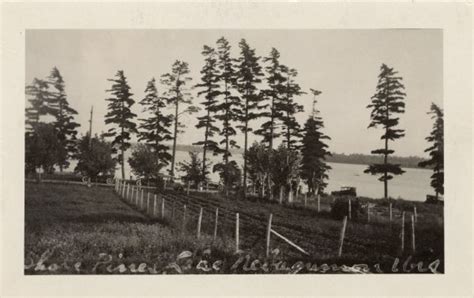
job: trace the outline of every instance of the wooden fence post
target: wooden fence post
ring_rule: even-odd
[[[417,222],[417,213],[416,206],[414,206],[413,209],[413,211],[415,223]]]
[[[124,183],[122,189],[121,197],[123,198],[125,193],[126,182],[122,182]]]
[[[127,185],[126,198],[124,199],[128,199],[130,192],[130,185],[129,184]]]
[[[153,217],[156,217],[157,215],[157,210],[156,212],[157,206],[157,196],[158,195],[154,194],[154,198],[153,211]]]
[[[144,190],[142,187],[141,192],[141,196],[139,209],[141,210],[143,209],[144,197]]]
[[[347,222],[347,216],[345,216],[343,220],[343,224],[340,235],[340,242],[338,254],[338,257],[341,257],[342,253],[343,245],[345,234]]]
[[[415,240],[415,217],[413,214],[411,217],[412,236],[412,250],[414,254],[416,249]]]
[[[165,217],[165,199],[166,198],[162,197],[161,204],[161,218],[164,219]]]
[[[235,234],[235,238],[236,252],[240,251],[239,250],[239,213],[236,213],[236,217]]]
[[[213,240],[215,241],[217,237],[218,221],[218,216],[219,208],[216,208],[215,215],[215,222],[214,229]]]
[[[182,227],[182,231],[183,235],[185,233],[186,223],[186,211],[187,207],[185,204],[183,207],[183,214]],[[174,204],[174,201],[173,202]]]
[[[389,203],[389,220],[391,224],[392,221],[392,203]]]
[[[320,211],[320,194],[317,194],[317,210],[319,214]]]
[[[139,190],[138,186],[137,186],[135,198],[134,203],[135,206],[138,207],[139,199]]]
[[[189,196],[190,188],[190,181],[188,181],[187,184],[187,191],[186,191],[188,196]]]
[[[271,234],[272,218],[272,214],[269,215],[269,216],[267,228],[266,241],[266,257],[269,257],[270,251],[270,240]]]
[[[198,239],[200,238],[201,230],[202,216],[203,212],[203,208],[201,206],[198,219],[197,233],[197,237]]]
[[[348,203],[348,217],[350,221],[351,219],[351,201],[349,198]]]
[[[149,213],[149,209],[150,197],[150,193],[148,190],[147,194],[146,209],[146,211],[144,212]]]
[[[401,231],[401,251],[403,254],[404,249],[405,233],[405,213],[403,210],[402,214],[402,218]]]
[[[165,179],[162,181],[164,182],[163,186],[163,190],[166,190],[166,186],[167,180]]]

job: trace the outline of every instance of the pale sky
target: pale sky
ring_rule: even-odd
[[[172,63],[178,59],[189,63],[194,85],[201,79],[199,73],[204,63],[201,53],[203,45],[215,46],[215,42],[223,35],[232,44],[234,57],[238,56],[238,42],[244,37],[259,56],[267,56],[273,46],[281,53],[280,62],[298,70],[297,80],[303,90],[309,92],[309,88],[321,90],[322,94],[318,98],[318,107],[325,123],[324,132],[333,139],[327,142],[332,152],[370,154],[371,150],[382,147],[381,129],[366,129],[370,121],[370,110],[366,108],[375,90],[380,67],[383,62],[398,71],[406,88],[406,112],[400,116],[400,128],[406,129],[406,136],[389,145],[396,151],[394,155],[405,156],[414,155],[425,156],[424,150],[427,146],[425,139],[432,127],[432,121],[427,113],[432,102],[442,106],[443,98],[443,58],[441,30],[395,30],[28,30],[26,36],[26,84],[32,83],[33,78],[45,78],[54,66],[58,67],[65,81],[69,104],[80,113],[75,120],[81,124],[80,133],[88,131],[89,109],[94,105],[93,132],[107,131],[104,121],[106,110],[106,89],[111,88],[107,78],[113,78],[118,69],[124,71],[137,103],[131,109],[140,116],[142,108],[138,103],[144,96],[145,84],[154,76],[158,82],[161,75],[171,70]],[[187,130],[177,138],[179,144],[190,144],[203,138],[204,131],[194,129],[196,115],[186,117]],[[312,97],[308,94],[299,97],[295,100],[304,105],[305,111],[296,117],[302,126],[311,111]],[[196,98],[196,89],[192,94],[196,103],[202,102],[202,98]],[[261,138],[250,134],[250,143]],[[243,134],[236,140],[243,146]],[[254,121],[253,126],[257,128],[262,121]],[[164,89],[158,84],[158,92]]]

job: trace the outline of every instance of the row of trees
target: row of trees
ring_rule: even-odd
[[[203,147],[201,178],[205,182],[210,171],[209,154],[222,155],[222,162],[214,165],[212,170],[220,173],[225,189],[231,188],[229,173],[236,171],[237,163],[231,159],[232,155],[230,150],[239,147],[235,139],[238,130],[244,134],[244,156],[247,156],[249,132],[261,136],[267,148],[273,150],[275,139],[281,136],[285,145],[288,150],[298,150],[302,132],[295,117],[296,113],[303,111],[303,107],[295,102],[295,96],[303,94],[295,79],[297,75],[296,70],[281,64],[279,52],[273,48],[268,57],[264,57],[265,70],[261,63],[262,58],[256,55],[255,51],[243,38],[239,44],[240,55],[236,58],[231,57],[231,46],[225,38],[220,38],[214,47],[204,45],[202,53],[205,62],[201,72],[200,82],[190,87],[198,89],[197,96],[204,98],[199,107],[195,106],[189,93],[189,68],[187,62],[177,61],[173,64],[171,72],[161,76],[160,82],[164,90],[159,96],[154,78],[149,82],[145,91],[147,96],[140,102],[147,117],[139,120],[139,126],[134,121],[136,115],[130,111],[135,102],[123,71],[118,71],[114,79],[110,79],[113,83],[111,89],[107,91],[112,95],[106,99],[109,103],[105,123],[111,126],[105,136],[112,138],[112,144],[117,150],[117,161],[122,165],[122,177],[124,177],[124,153],[131,145],[130,141],[132,134],[137,134],[139,141],[143,141],[149,146],[155,160],[159,161],[154,170],[157,176],[161,169],[171,163],[170,176],[175,177],[176,143],[178,135],[185,126],[179,121],[182,114],[203,111],[198,117],[196,128],[204,131],[202,140],[193,144]],[[248,172],[247,158],[244,158],[243,173],[243,181],[244,195],[247,184]],[[250,122],[263,117],[264,123],[260,129],[254,131]],[[171,156],[167,143],[173,141]],[[130,164],[136,164],[137,155],[130,160]],[[167,114],[167,108],[173,108],[174,113]]]
[[[285,190],[290,198],[303,180],[312,194],[325,190],[328,169],[326,158],[331,155],[325,142],[330,138],[323,133],[324,123],[316,107],[317,97],[321,92],[314,89],[309,90],[313,97],[313,110],[302,129],[296,119],[296,114],[304,110],[295,100],[304,93],[296,81],[297,71],[281,63],[279,50],[273,48],[267,57],[259,57],[244,39],[239,42],[239,56],[235,58],[231,56],[231,46],[225,38],[220,38],[214,47],[204,45],[202,53],[204,60],[200,81],[192,86],[188,63],[179,60],[173,64],[170,72],[162,75],[160,81],[163,91],[159,94],[156,80],[152,78],[146,85],[144,98],[139,102],[144,117],[139,119],[132,111],[135,101],[126,77],[123,71],[118,71],[113,79],[109,79],[112,85],[108,92],[108,111],[104,119],[109,130],[99,137],[86,135],[80,141],[76,138],[78,125],[74,120],[75,110],[70,107],[66,98],[64,81],[58,69],[54,68],[46,80],[35,79],[27,88],[30,106],[27,110],[26,153],[27,168],[32,171],[39,167],[51,172],[56,164],[61,170],[68,165],[71,158],[78,159],[77,171],[90,175],[111,174],[117,161],[121,166],[122,178],[125,178],[125,153],[131,146],[131,137],[136,135],[140,143],[133,151],[128,161],[137,175],[147,178],[158,178],[163,168],[171,164],[169,172],[171,177],[175,177],[177,137],[185,127],[181,120],[182,115],[200,112],[196,128],[203,132],[202,140],[194,144],[202,147],[202,160],[192,153],[191,162],[178,165],[187,173],[184,179],[196,185],[206,181],[210,171],[209,154],[222,155],[222,161],[214,165],[212,170],[218,172],[226,193],[240,184],[245,196],[249,179],[256,192],[272,199],[277,192],[281,199]],[[395,152],[389,148],[389,143],[404,136],[404,130],[397,127],[399,122],[398,114],[404,113],[406,96],[401,78],[394,69],[382,64],[375,93],[368,108],[372,110],[369,128],[382,127],[384,132],[381,137],[385,147],[371,151],[383,156],[383,162],[370,165],[365,172],[375,175],[384,183],[384,196],[388,198],[388,182],[395,175],[404,174],[401,165],[390,163],[389,156]],[[433,167],[432,185],[438,194],[443,194],[443,111],[433,104],[431,109],[436,121],[432,134],[426,139],[434,145],[427,149],[431,158],[419,165]],[[235,139],[238,131],[244,134],[244,151],[243,178],[239,179],[240,172],[239,165],[232,158],[231,150],[239,147]],[[262,142],[249,146],[248,139],[250,132],[262,137]],[[196,87],[198,97],[203,99],[199,107],[195,105],[189,91]],[[259,129],[253,130],[252,121],[262,118],[263,122]],[[49,122],[39,121],[45,117],[50,118]],[[276,148],[275,144],[279,139],[281,144]],[[168,144],[172,141],[171,151]]]

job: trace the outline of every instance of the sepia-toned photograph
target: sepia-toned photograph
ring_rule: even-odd
[[[105,274],[347,274],[429,274],[445,272],[443,29],[434,29],[222,29],[78,30],[30,29],[25,31],[24,230],[24,275]]]

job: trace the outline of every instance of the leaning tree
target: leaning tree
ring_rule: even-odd
[[[76,110],[71,107],[68,102],[65,90],[65,83],[61,74],[55,66],[48,77],[48,82],[53,88],[50,93],[51,97],[50,101],[53,108],[52,111],[55,117],[54,125],[57,131],[58,139],[60,143],[60,151],[58,155],[58,163],[61,173],[63,168],[69,166],[69,159],[75,154],[77,150],[76,146],[77,142],[77,129],[80,125],[74,120],[74,116],[78,114]]]
[[[171,72],[161,76],[161,82],[165,87],[164,97],[169,105],[173,106],[174,110],[173,117],[174,124],[173,133],[173,142],[170,175],[174,177],[175,172],[176,152],[177,138],[181,128],[185,128],[184,124],[180,122],[180,116],[184,113],[189,113],[196,112],[198,109],[192,105],[192,99],[186,86],[187,82],[191,81],[191,77],[189,77],[189,68],[188,63],[177,60],[173,63]],[[182,109],[183,105],[187,108]]]
[[[322,93],[318,90],[310,89],[314,97],[313,102],[313,109],[312,113],[306,122],[304,127],[303,134],[301,151],[302,155],[302,164],[301,175],[308,185],[308,192],[311,194],[316,194],[324,190],[327,185],[325,181],[328,178],[327,171],[332,168],[327,164],[325,160],[327,156],[331,156],[331,154],[328,150],[328,145],[324,142],[331,139],[321,131],[324,126],[323,119],[319,116],[319,112],[316,108],[316,96]]]
[[[150,162],[156,165],[156,172],[153,176],[158,177],[160,169],[168,165],[171,160],[171,156],[169,153],[169,146],[165,143],[173,139],[170,130],[171,125],[173,120],[172,115],[166,114],[166,104],[165,99],[159,96],[154,77],[147,84],[145,91],[145,97],[139,102],[143,107],[143,112],[148,113],[147,117],[140,120],[138,139],[139,141],[143,141],[151,148],[154,161]]]
[[[261,114],[260,110],[265,106],[261,104],[261,97],[258,91],[258,84],[261,83],[261,77],[263,76],[262,69],[259,63],[260,57],[256,55],[255,50],[251,48],[244,38],[239,42],[240,54],[238,61],[236,85],[242,100],[242,105],[238,117],[240,124],[238,127],[244,135],[244,156],[248,148],[248,133],[252,131],[252,129],[249,125],[250,121],[258,118]],[[243,190],[244,198],[246,195],[247,173],[247,164],[244,158],[243,177]]]
[[[283,107],[283,101],[286,96],[287,85],[286,83],[287,79],[282,71],[286,68],[279,63],[280,53],[273,47],[269,56],[264,58],[263,61],[268,64],[265,68],[266,72],[266,82],[268,86],[266,89],[262,90],[262,94],[264,98],[269,100],[269,110],[261,114],[263,118],[267,119],[262,125],[260,129],[256,130],[255,134],[263,136],[263,142],[267,143],[269,149],[273,149],[274,140],[282,134],[277,131],[277,120],[283,117],[283,112],[281,108]]]
[[[371,99],[371,103],[366,107],[372,109],[371,116],[371,122],[367,128],[383,126],[384,132],[380,139],[384,140],[384,147],[370,152],[373,154],[383,155],[383,163],[375,163],[370,165],[364,172],[374,175],[381,175],[378,179],[384,183],[384,198],[388,198],[388,181],[392,179],[394,175],[400,175],[404,173],[399,164],[394,164],[389,162],[389,155],[393,154],[395,150],[389,149],[389,141],[393,141],[404,136],[404,130],[396,128],[399,123],[399,119],[396,115],[404,113],[405,109],[405,105],[404,100],[406,96],[402,82],[402,77],[398,76],[398,72],[384,64],[381,65],[378,83],[376,87],[376,92]]]
[[[298,148],[297,144],[299,139],[301,138],[301,131],[300,126],[296,119],[296,114],[303,111],[303,106],[295,102],[295,97],[304,93],[298,83],[296,82],[297,70],[286,66],[282,66],[282,75],[287,79],[282,91],[283,93],[283,99],[276,104],[277,114],[283,124],[284,128],[282,132],[283,140],[287,147],[287,148],[292,150]]]
[[[439,194],[444,194],[444,119],[443,121],[444,114],[442,109],[436,105],[437,104],[432,103],[431,110],[428,114],[432,114],[432,119],[435,120],[432,131],[426,139],[429,142],[433,144],[424,151],[429,153],[430,159],[419,163],[419,166],[424,167],[433,167],[434,174],[431,177],[431,186],[434,188],[436,196],[436,200],[440,199],[439,198]]]
[[[241,104],[239,97],[234,95],[232,91],[235,89],[236,71],[234,60],[231,56],[231,47],[228,41],[224,37],[220,37],[217,42],[216,52],[218,57],[217,62],[217,66],[219,71],[218,76],[219,92],[218,101],[215,107],[216,112],[214,117],[222,123],[219,135],[223,137],[219,143],[220,147],[220,151],[223,155],[223,163],[214,164],[213,171],[218,172],[222,179],[226,195],[228,195],[229,188],[235,185],[234,181],[236,177],[240,175],[240,170],[236,165],[236,161],[229,161],[232,154],[230,148],[240,148],[234,138],[237,133],[233,123],[237,120],[237,112]]]
[[[204,129],[204,139],[193,144],[194,145],[202,146],[203,150],[202,165],[203,177],[206,177],[208,173],[207,156],[208,151],[212,152],[216,155],[220,152],[218,143],[212,138],[219,133],[219,129],[214,122],[216,122],[215,115],[217,111],[217,103],[218,105],[217,97],[220,93],[218,84],[219,78],[219,73],[217,65],[217,55],[215,50],[205,44],[202,53],[205,58],[205,63],[201,72],[202,75],[200,83],[195,86],[201,90],[196,94],[199,96],[203,96],[205,100],[201,103],[204,108],[204,115],[197,118],[199,122],[195,125],[197,129]]]
[[[135,102],[132,98],[132,94],[123,71],[119,70],[116,74],[114,79],[107,79],[112,82],[112,87],[107,92],[111,93],[111,97],[107,98],[108,104],[108,112],[105,116],[105,123],[111,127],[104,136],[113,138],[112,143],[114,150],[118,149],[120,153],[118,154],[116,159],[121,165],[121,173],[122,179],[125,179],[125,152],[131,145],[130,143],[131,135],[138,132],[136,126],[133,120],[137,115],[131,112],[131,107]]]

